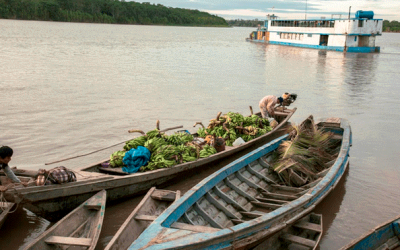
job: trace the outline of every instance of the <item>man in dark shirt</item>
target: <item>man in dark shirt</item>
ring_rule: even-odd
[[[2,146],[0,149],[0,168],[3,169],[3,170],[7,177],[11,179],[13,183],[19,183],[25,186],[26,186],[26,183],[21,182],[20,180],[9,167],[8,164],[11,160],[12,154],[13,156],[13,151],[10,147],[6,146]]]

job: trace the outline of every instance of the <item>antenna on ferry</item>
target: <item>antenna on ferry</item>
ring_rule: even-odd
[[[350,21],[350,16],[351,6],[349,6],[349,13],[348,18]]]
[[[307,0],[306,0],[306,4],[305,13],[305,21],[307,18]]]

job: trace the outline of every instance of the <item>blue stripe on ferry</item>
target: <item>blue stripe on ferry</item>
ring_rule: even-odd
[[[347,50],[347,52],[358,53],[367,53],[380,52],[380,47],[348,47]]]
[[[344,47],[340,46],[327,46],[315,45],[301,44],[295,43],[283,42],[269,41],[270,44],[282,45],[298,47],[310,48],[317,49],[328,50],[339,51],[343,52],[344,51]]]

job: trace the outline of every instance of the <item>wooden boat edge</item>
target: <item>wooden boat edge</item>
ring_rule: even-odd
[[[391,224],[399,220],[400,220],[400,215],[398,215],[393,218],[386,221],[379,225],[374,228],[367,231],[357,238],[354,239],[350,242],[341,248],[339,249],[342,250],[346,250],[353,249],[357,244],[361,242],[369,236],[371,236],[375,233],[379,232],[389,226],[391,226]]]
[[[75,189],[77,192],[69,192],[69,195],[75,195],[81,193],[77,188],[88,185],[88,184],[95,185],[96,183],[101,184],[105,181],[112,182],[118,182],[122,179],[129,179],[129,183],[120,186],[130,185],[142,182],[145,177],[147,181],[160,178],[161,177],[171,175],[194,168],[207,163],[218,160],[235,153],[261,141],[283,127],[288,121],[298,108],[294,108],[280,124],[271,131],[263,135],[230,150],[220,152],[209,157],[186,163],[176,165],[170,168],[158,169],[153,171],[149,171],[141,173],[136,173],[133,175],[121,175],[119,176],[115,175],[111,176],[104,174],[104,179],[91,179],[80,182],[72,182],[59,185],[40,186],[36,186],[25,188],[16,188],[19,197],[20,196],[28,202],[32,202],[36,200],[30,197],[35,195],[40,196],[41,193],[46,192],[47,194],[46,199],[50,199],[58,197],[56,194],[54,197],[48,195],[47,191],[52,190],[56,191],[62,189],[62,190],[69,189]],[[73,170],[79,174],[79,173],[86,170],[107,160],[106,159],[75,170]],[[100,184],[99,187],[94,186],[89,190],[93,192],[102,190],[104,187]],[[14,193],[10,191],[7,191],[8,195],[12,197]]]
[[[142,206],[146,203],[148,199],[152,199],[151,195],[157,190],[156,187],[152,187],[146,194],[124,222],[107,245],[104,250],[116,249],[121,246],[117,245],[116,245],[120,239],[121,235],[126,231],[129,226],[135,225],[135,223],[136,223],[134,218],[137,214],[142,208]],[[180,197],[180,192],[179,190],[175,192],[174,191],[170,191],[176,193],[175,200],[175,201],[179,199]],[[129,244],[130,245],[133,241]]]
[[[102,196],[101,200],[103,205],[101,207],[99,211],[100,216],[99,217],[98,222],[99,220],[101,226],[100,228],[96,228],[96,232],[97,231],[95,235],[92,239],[92,244],[97,242],[99,240],[100,232],[103,223],[104,217],[106,198],[106,190],[102,190],[100,191],[77,207],[67,215],[60,220],[51,227],[44,232],[38,237],[30,242],[28,246],[24,248],[24,250],[28,250],[38,242],[42,240],[50,234],[54,229],[60,225],[61,225],[67,220],[77,211],[84,208],[85,204],[86,203],[93,199],[96,195]],[[93,250],[96,244],[95,245],[88,248],[88,250]]]
[[[224,242],[230,242],[237,247],[243,244],[248,244],[248,239],[238,240],[235,241],[232,235],[242,235],[246,237],[249,235],[259,240],[266,237],[280,228],[283,228],[278,224],[273,226],[274,219],[281,217],[286,214],[297,212],[296,217],[300,218],[312,211],[319,202],[336,186],[347,167],[349,161],[348,156],[349,148],[351,144],[351,130],[350,125],[347,120],[341,119],[341,127],[343,130],[343,139],[339,155],[327,175],[308,193],[304,195],[290,204],[282,207],[268,214],[262,216],[255,220],[239,224],[227,229],[222,229],[217,232],[198,235],[202,240],[215,242],[222,238]],[[281,139],[281,137],[240,158],[209,176],[187,192],[183,197],[172,205],[161,215],[153,223],[148,229],[153,236],[161,232],[162,227],[168,228],[182,214],[174,214],[174,218],[169,217],[168,213],[172,213],[181,206],[188,207],[193,204],[185,201],[190,197],[194,196],[198,197],[207,192],[203,190],[203,194],[199,191],[214,178],[216,183],[235,171],[231,169],[231,166],[248,157],[256,151],[259,152],[277,141]],[[225,172],[225,177],[216,179],[215,177]],[[170,246],[167,241],[163,246],[169,249]],[[299,207],[303,210],[298,212]],[[176,249],[179,246],[173,245]],[[178,242],[174,240],[174,245]],[[256,234],[260,234],[258,238]],[[208,185],[213,187],[213,184]],[[145,239],[144,241],[150,242]]]

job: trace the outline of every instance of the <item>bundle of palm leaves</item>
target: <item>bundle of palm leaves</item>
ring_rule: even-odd
[[[273,166],[274,171],[277,173],[280,179],[285,185],[294,186],[301,186],[318,179],[318,173],[330,166],[326,164],[335,159],[338,155],[333,151],[337,146],[337,141],[331,140],[333,133],[324,131],[315,126],[312,115],[308,119],[298,126],[292,125],[289,140],[282,143],[278,149],[278,155],[275,159]]]

